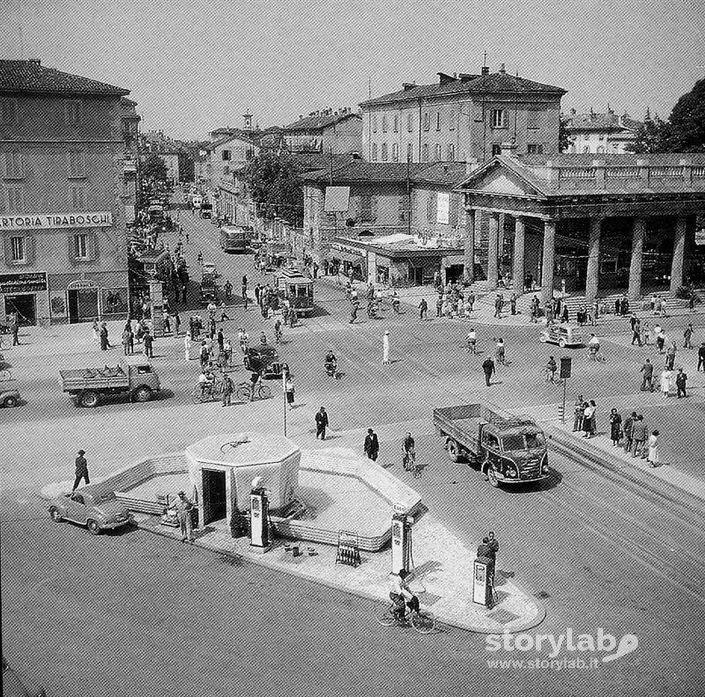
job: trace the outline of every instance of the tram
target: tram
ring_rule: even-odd
[[[305,315],[311,313],[314,308],[314,301],[313,280],[301,274],[297,269],[286,268],[280,270],[275,273],[275,286],[279,295],[283,299],[288,299],[292,308],[295,308],[297,313]]]

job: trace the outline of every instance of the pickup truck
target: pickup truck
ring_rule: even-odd
[[[445,447],[451,460],[455,462],[465,459],[477,464],[492,486],[496,487],[500,484],[513,484],[537,481],[549,477],[548,454],[545,436],[541,428],[529,417],[516,416],[495,407],[476,403],[465,405],[437,408],[433,412],[433,422],[438,434],[445,437]]]
[[[160,390],[160,383],[156,372],[152,365],[142,357],[127,357],[115,367],[63,370],[59,370],[59,383],[63,391],[68,393],[73,399],[76,406],[93,407],[97,406],[102,395],[128,393],[131,401],[148,402],[154,393]]]

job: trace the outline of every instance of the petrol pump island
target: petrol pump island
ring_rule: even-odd
[[[389,603],[390,574],[408,570],[411,590],[418,596],[422,606],[433,612],[438,622],[482,633],[518,632],[541,623],[546,613],[541,603],[498,573],[493,588],[487,562],[475,556],[476,539],[462,540],[445,528],[424,505],[419,494],[375,462],[359,456],[347,448],[326,448],[303,451],[286,436],[250,432],[211,435],[188,446],[184,451],[145,459],[120,469],[106,478],[81,488],[93,494],[111,492],[132,512],[138,527],[179,540],[179,526],[168,507],[182,490],[194,504],[193,527],[197,545],[222,554],[238,557],[383,603]]]

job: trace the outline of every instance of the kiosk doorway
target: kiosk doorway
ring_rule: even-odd
[[[227,514],[226,491],[226,484],[225,471],[221,470],[212,470],[203,468],[202,473],[202,486],[203,490],[202,513],[203,518],[201,524],[205,525],[211,522],[226,518]]]

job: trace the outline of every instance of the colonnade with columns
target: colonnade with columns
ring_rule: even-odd
[[[542,221],[543,235],[541,273],[541,297],[543,302],[549,301],[553,295],[557,218],[514,214],[514,250],[512,262],[513,280],[523,288],[525,253],[526,221],[530,218]],[[498,281],[498,259],[501,252],[500,243],[500,212],[490,210],[466,208],[465,261],[465,281],[474,282],[474,263],[477,235],[480,228],[479,215],[488,215],[488,248],[487,281],[491,289],[496,289]],[[628,295],[634,300],[641,298],[643,253],[646,234],[647,218],[634,216],[633,220],[631,262],[630,260]],[[591,301],[598,295],[600,243],[604,217],[589,217],[588,250],[585,295]],[[676,216],[670,284],[670,290],[673,294],[683,282],[687,221],[686,216]]]

